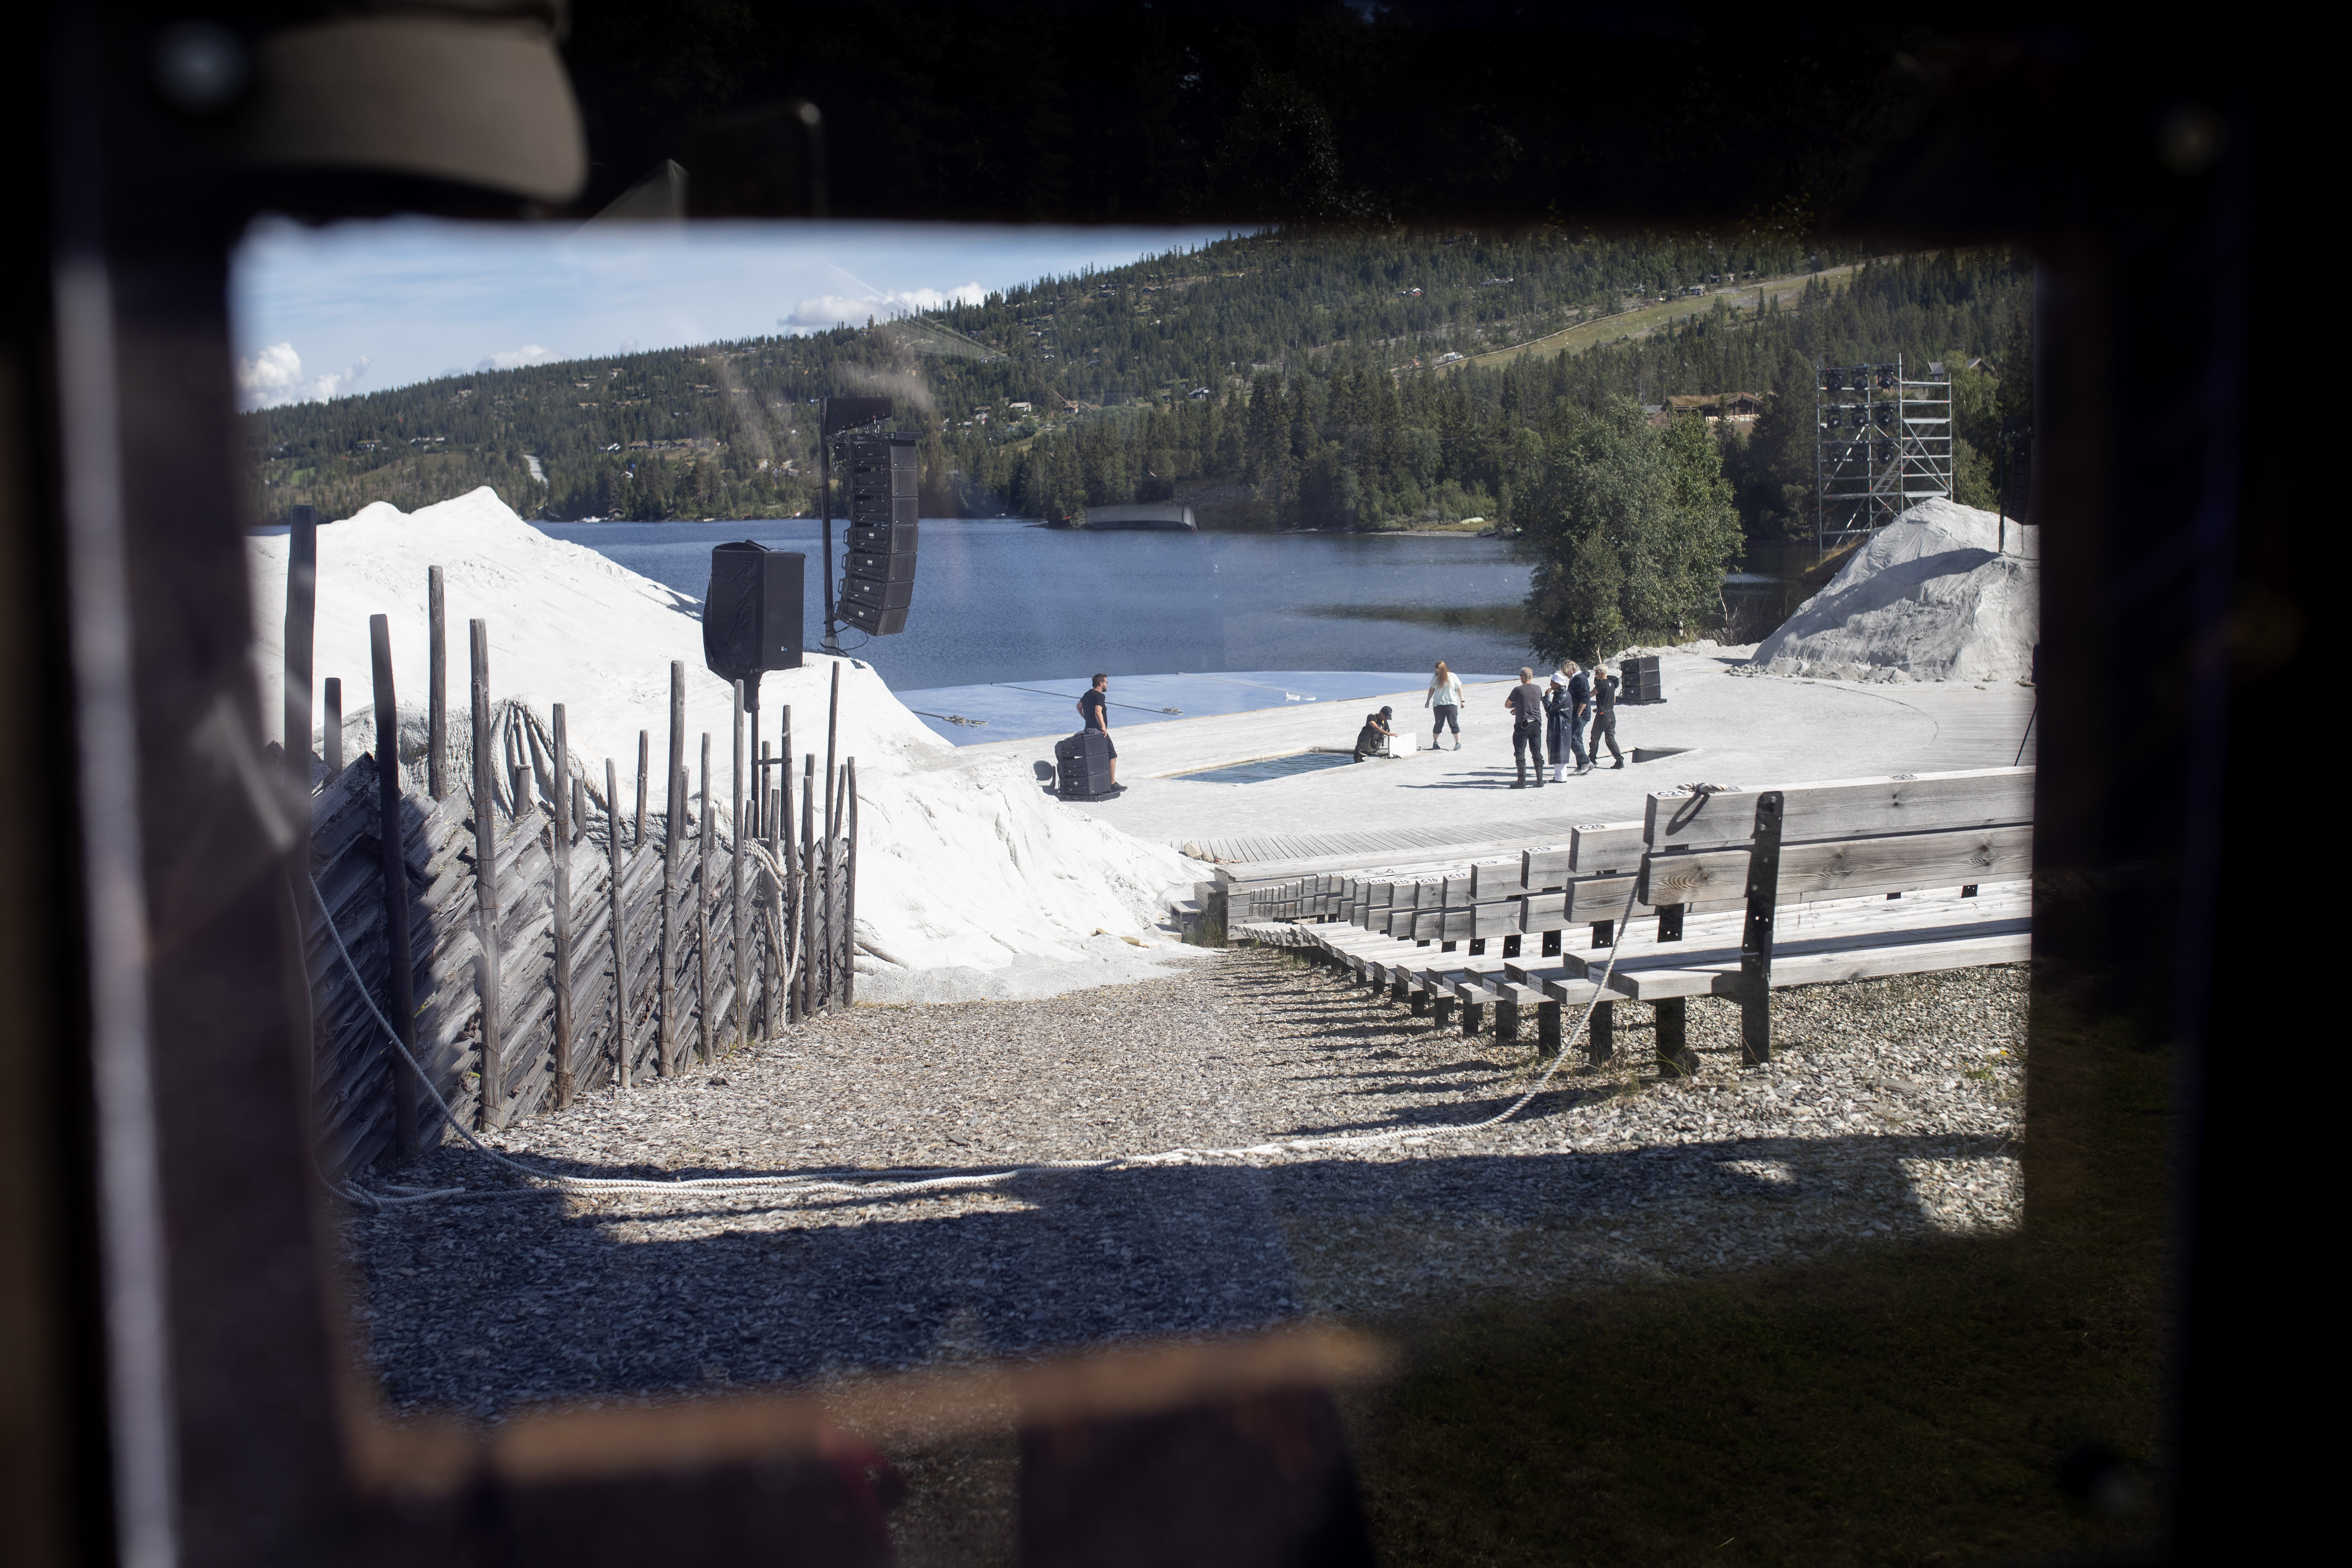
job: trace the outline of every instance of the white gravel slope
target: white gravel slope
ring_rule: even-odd
[[[2010,522],[2004,531],[1999,515],[1937,499],[1913,506],[1855,552],[1832,581],[1758,647],[1753,662],[1771,673],[1841,679],[2008,680],[2029,678],[2039,632],[2038,530]]]
[[[779,708],[793,705],[795,753],[822,752],[831,674],[842,672],[839,753],[857,761],[862,811],[857,920],[867,996],[940,1000],[1042,994],[1133,979],[1194,952],[1158,928],[1172,889],[1186,888],[1203,869],[1170,848],[1140,840],[1050,800],[1024,764],[1001,756],[966,756],[929,732],[862,661],[810,656],[803,669],[767,675],[760,692],[772,741]],[[389,616],[404,758],[422,755],[427,689],[427,567],[446,569],[453,728],[466,725],[468,619],[488,621],[492,695],[547,718],[562,702],[575,762],[601,797],[606,757],[618,765],[625,812],[633,807],[638,731],[650,730],[656,759],[650,808],[664,807],[660,758],[666,746],[671,661],[685,664],[688,770],[698,767],[699,735],[709,732],[720,797],[731,765],[730,689],[704,668],[698,602],[524,523],[488,489],[409,514],[383,502],[320,530],[314,671],[343,680],[347,753],[373,750],[369,616]],[[277,535],[250,542],[257,664],[266,738],[279,730],[287,539]]]

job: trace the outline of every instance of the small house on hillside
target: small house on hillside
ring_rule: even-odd
[[[1696,412],[1710,420],[1726,419],[1741,422],[1753,420],[1762,412],[1764,394],[1738,392],[1727,394],[1679,395],[1669,397],[1665,402],[1675,412]]]

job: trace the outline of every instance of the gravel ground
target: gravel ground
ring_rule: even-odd
[[[1731,1004],[1694,1001],[1688,1031],[1703,1067],[1691,1082],[1656,1081],[1646,1005],[1621,1004],[1615,1061],[1567,1067],[1518,1120],[1471,1135],[1117,1171],[1024,1174],[1002,1190],[881,1203],[534,1197],[351,1215],[345,1229],[373,1360],[394,1405],[461,1408],[487,1417],[530,1401],[622,1399],[722,1385],[802,1384],[911,1365],[1030,1353],[1122,1337],[1235,1330],[1315,1313],[1372,1317],[1517,1292],[1751,1268],[1868,1241],[2012,1224],[2027,977],[2014,966],[1782,992],[1775,1000],[1779,1060],[1741,1069]],[[1255,1143],[1273,1135],[1435,1127],[1491,1115],[1535,1079],[1533,1050],[1442,1031],[1289,952],[1243,947],[1185,975],[1035,1001],[858,1008],[689,1075],[607,1094],[514,1129],[504,1146],[574,1173],[646,1175],[1026,1162]],[[499,1185],[478,1155],[446,1147],[402,1179]]]

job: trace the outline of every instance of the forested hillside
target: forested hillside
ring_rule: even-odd
[[[447,378],[403,389],[244,416],[261,516],[306,501],[336,517],[379,498],[410,508],[488,483],[524,515],[712,518],[793,514],[814,506],[811,400],[829,393],[885,393],[924,434],[925,514],[1076,517],[1087,506],[1179,497],[1213,525],[1249,528],[1383,528],[1482,518],[1510,522],[1556,462],[1574,462],[1576,416],[1696,394],[1777,391],[1750,438],[1720,425],[1720,469],[1750,537],[1779,537],[1809,528],[1812,363],[1943,358],[1958,372],[1964,500],[1983,498],[1985,422],[2022,397],[2025,376],[1997,384],[1991,367],[2029,363],[2030,263],[2003,252],[1883,259],[1757,307],[1753,283],[1856,260],[1851,253],[1784,237],[1735,245],[1701,237],[1603,237],[1546,230],[1517,235],[1260,234],[1076,278],[1049,279],[929,316],[828,331]],[[1531,351],[1490,366],[1469,357],[1602,321],[1694,288],[1719,291],[1707,310],[1639,335],[1570,352]]]

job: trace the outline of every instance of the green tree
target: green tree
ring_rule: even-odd
[[[1520,516],[1522,545],[1536,560],[1527,605],[1532,646],[1542,659],[1573,658],[1591,663],[1632,641],[1665,639],[1693,630],[1717,601],[1722,573],[1739,550],[1739,523],[1714,440],[1704,421],[1690,416],[1654,428],[1632,400],[1620,398],[1589,415],[1572,414],[1554,438],[1549,465]]]

